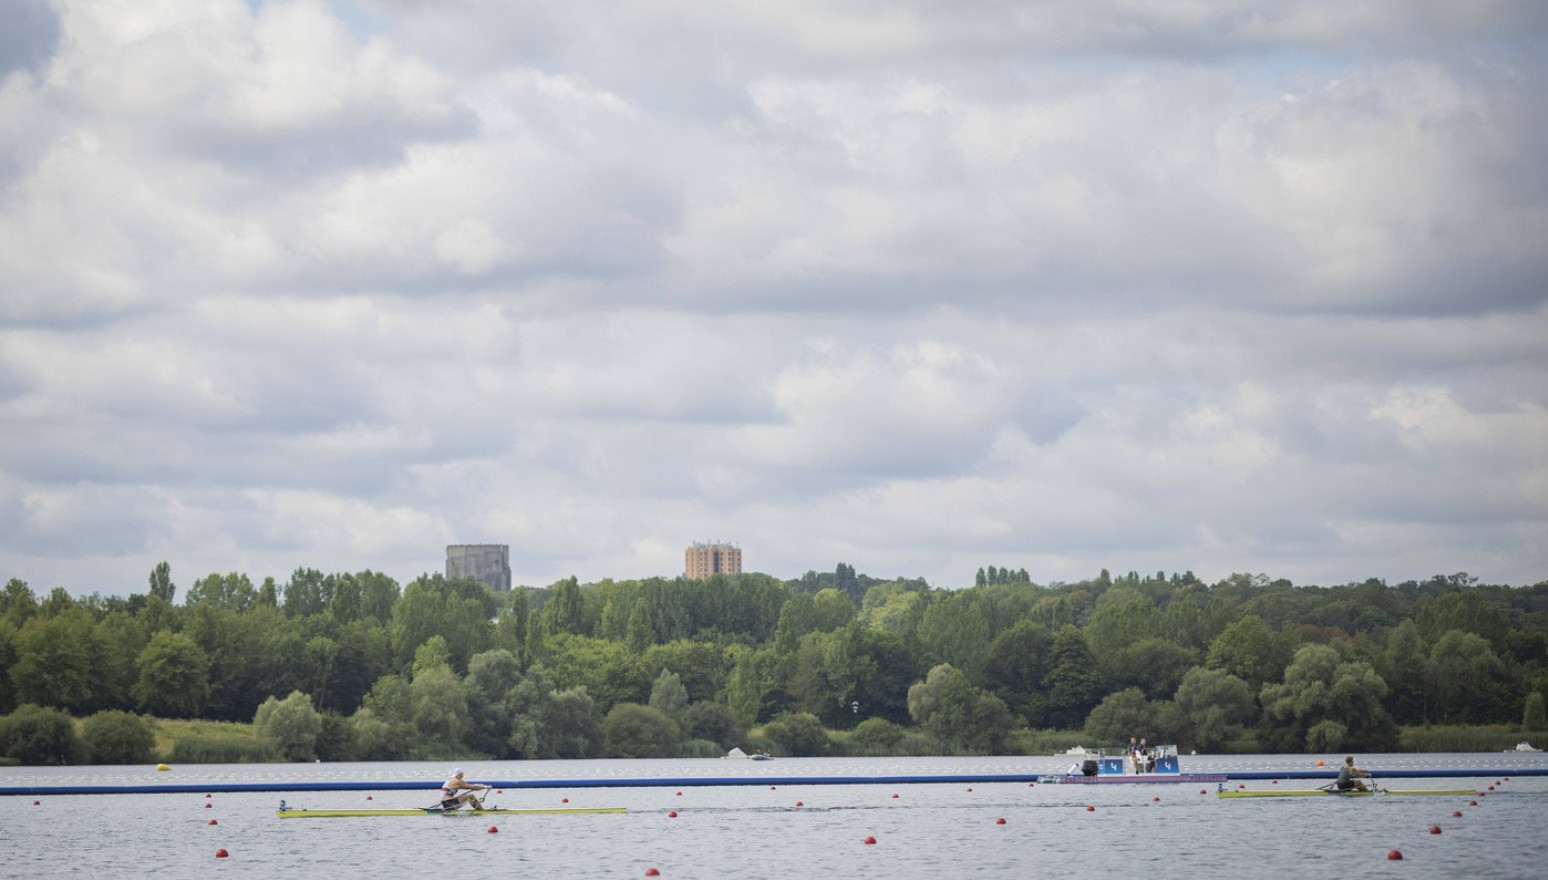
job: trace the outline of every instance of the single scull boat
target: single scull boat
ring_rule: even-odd
[[[438,808],[398,809],[303,809],[283,808],[276,811],[278,818],[365,817],[394,816],[472,816],[517,815],[580,814],[625,813],[626,807],[568,807],[563,808],[530,808],[510,809],[488,808],[481,810],[445,810]]]
[[[1217,793],[1223,798],[1322,796],[1353,797],[1379,794],[1386,795],[1441,795],[1460,796],[1477,794],[1475,789],[1390,789],[1380,788],[1373,790],[1338,790],[1328,787],[1307,790],[1230,790],[1222,789]]]

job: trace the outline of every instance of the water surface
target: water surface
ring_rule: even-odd
[[[1548,767],[1545,755],[1361,755],[1371,769],[1480,768],[1492,773],[1476,779],[1409,779],[1402,788],[1477,788],[1487,794],[1457,797],[1219,799],[1213,785],[1076,786],[1020,783],[768,785],[761,779],[798,776],[881,776],[1043,773],[1063,770],[1069,759],[1037,758],[467,762],[472,781],[681,779],[680,786],[514,788],[489,798],[503,807],[623,806],[626,814],[472,817],[279,819],[273,814],[282,796],[295,808],[408,807],[430,802],[447,765],[413,763],[180,766],[165,774],[143,767],[0,768],[0,786],[313,781],[427,781],[426,794],[404,790],[9,796],[0,799],[0,876],[32,876],[66,867],[83,876],[374,877],[642,877],[652,867],[664,878],[1062,877],[1237,878],[1246,876],[1537,877],[1548,855],[1548,777],[1510,777],[1511,769]],[[1185,757],[1183,772],[1310,768],[1315,759],[1301,756]],[[745,775],[746,785],[698,786],[693,779]],[[1286,780],[1284,788],[1314,787],[1315,782]]]

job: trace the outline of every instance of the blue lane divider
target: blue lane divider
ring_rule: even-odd
[[[1055,773],[1032,773],[1024,774],[970,774],[936,775],[709,777],[493,780],[485,783],[491,787],[513,789],[622,788],[653,787],[803,785],[990,783],[1027,783]],[[382,781],[289,782],[280,781],[239,783],[224,782],[129,785],[53,785],[0,787],[0,795],[46,795],[192,793],[426,790],[439,788],[440,780],[416,782]],[[1483,778],[1548,776],[1548,768],[1391,770],[1372,768],[1373,775],[1381,779],[1406,778]],[[1336,772],[1324,770],[1236,771],[1224,772],[1230,780],[1313,779],[1335,779]],[[1149,781],[1137,784],[1163,784]]]

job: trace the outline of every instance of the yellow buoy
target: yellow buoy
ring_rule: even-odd
[[[170,766],[164,763],[161,763],[156,766],[156,771],[168,771],[171,769]]]

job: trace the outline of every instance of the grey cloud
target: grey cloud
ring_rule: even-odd
[[[190,2],[130,33],[108,4],[73,5],[49,77],[9,79],[0,130],[17,169],[0,203],[0,507],[0,577],[127,593],[164,557],[182,580],[210,571],[385,570],[403,579],[437,568],[446,542],[509,542],[519,582],[673,574],[686,541],[718,536],[742,543],[751,567],[785,577],[845,560],[868,572],[963,586],[982,564],[1025,566],[1037,581],[1083,579],[1101,568],[1260,572],[1320,583],[1461,570],[1516,583],[1542,578],[1548,355],[1542,239],[1545,69],[1530,44],[1545,14],[1521,3],[817,3],[642,6],[372,2],[344,20],[319,3],[216,7]]]
[[[5,27],[0,30],[0,81],[12,72],[23,71],[36,75],[53,55],[59,43],[61,30],[58,12],[45,0],[6,0],[0,15],[5,20]]]

